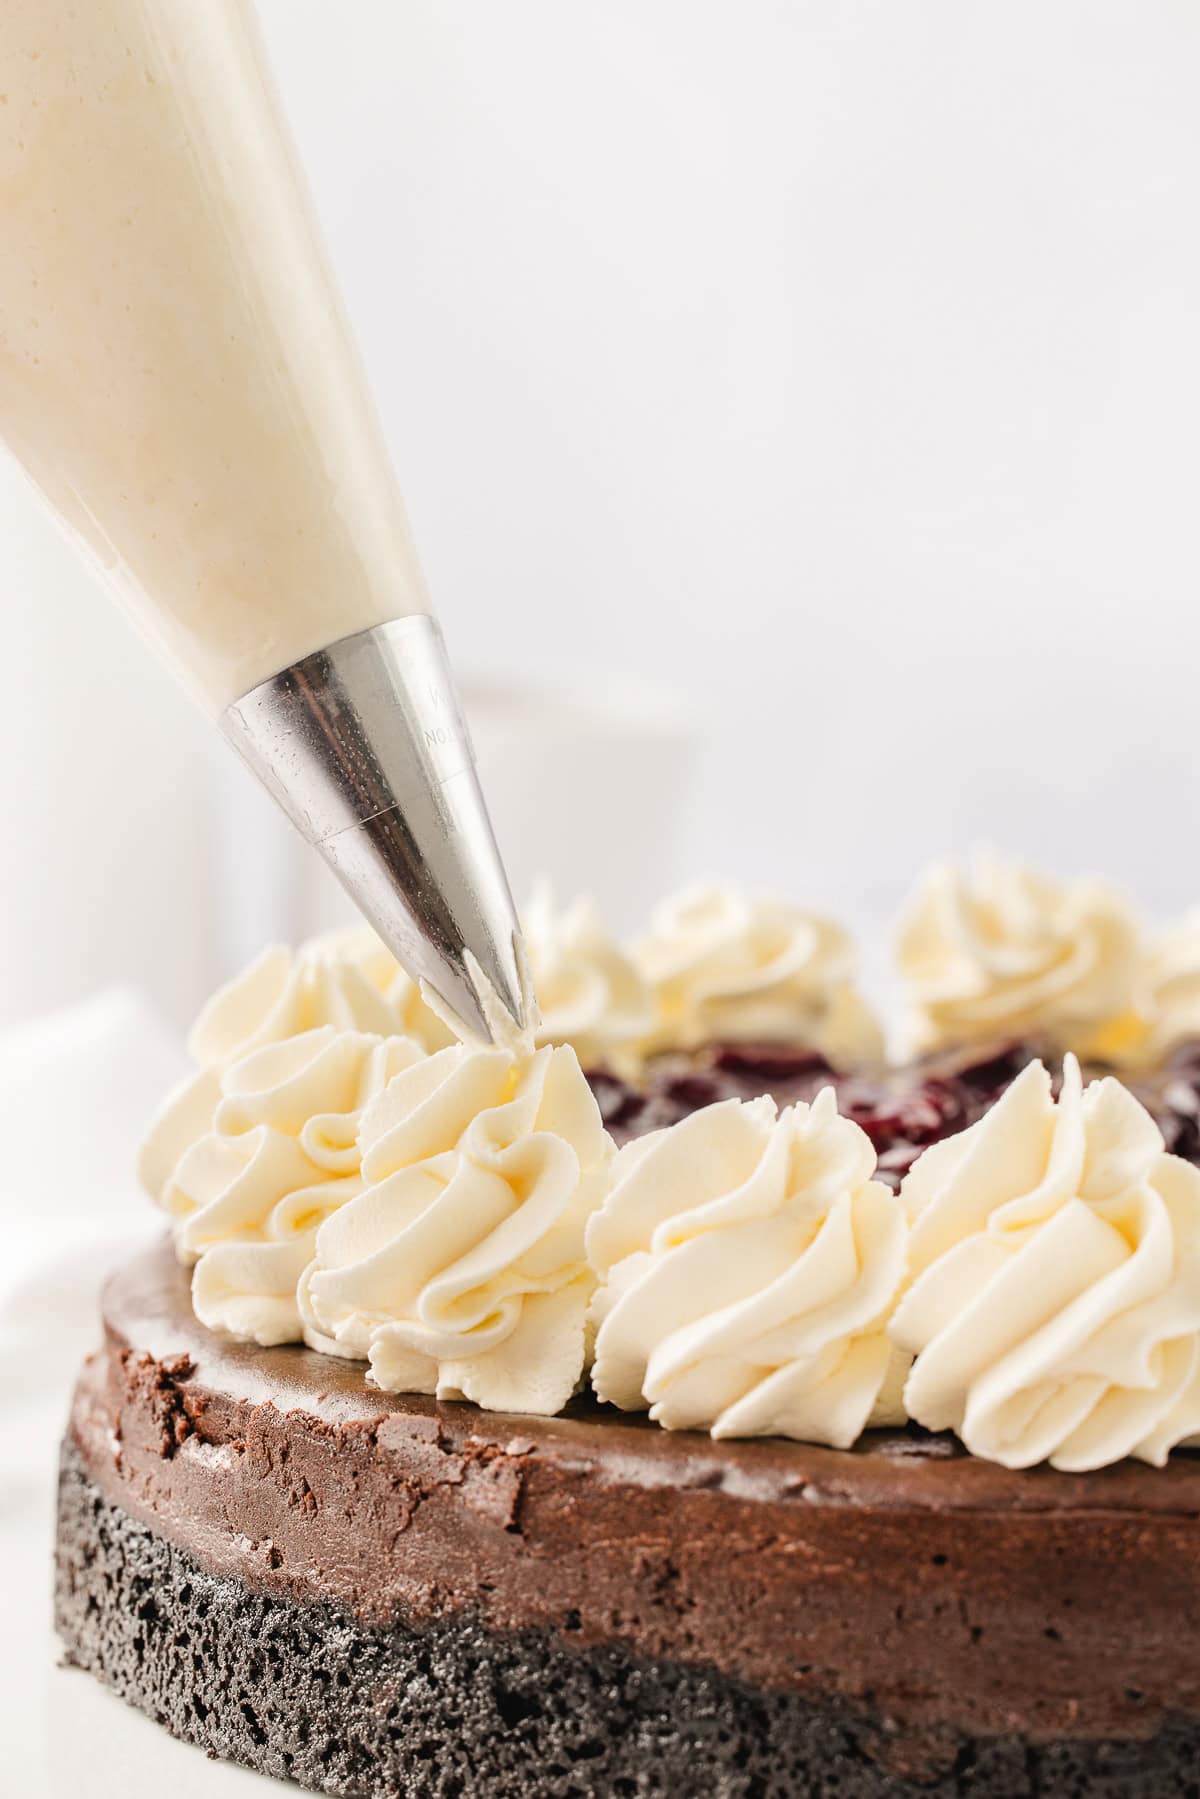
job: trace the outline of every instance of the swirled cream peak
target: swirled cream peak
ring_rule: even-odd
[[[571,1044],[584,1067],[605,1066],[628,1071],[636,1067],[638,1048],[650,1034],[654,1020],[654,1000],[649,986],[628,955],[606,929],[592,901],[583,895],[564,908],[557,908],[549,887],[540,885],[523,914],[524,935],[541,1016],[538,1043]]]
[[[912,1281],[891,1322],[893,1341],[916,1358],[904,1390],[910,1416],[933,1430],[954,1429],[972,1453],[1016,1468],[1046,1460],[1066,1471],[1093,1470],[1130,1454],[1161,1465],[1171,1448],[1200,1430],[1200,1170],[1165,1152],[1161,1135],[1150,1116],[1114,1077],[1083,1087],[1076,1058],[1067,1056],[1057,1105],[1046,1068],[1032,1062],[978,1124],[924,1152],[905,1181],[901,1196],[911,1218],[909,1258]]]
[[[825,1089],[811,1106],[800,1104],[779,1113],[770,1099],[719,1102],[619,1152],[611,1193],[588,1227],[588,1251],[601,1284],[592,1308],[598,1325],[592,1381],[599,1396],[625,1409],[644,1409],[666,1428],[707,1428],[718,1438],[775,1434],[847,1448],[869,1422],[889,1371],[891,1355],[884,1325],[904,1271],[905,1221],[898,1199],[873,1177],[876,1156],[862,1130],[838,1114],[832,1089]]]
[[[583,1245],[586,1221],[607,1190],[612,1146],[572,1048],[546,1046],[529,1055],[463,1045],[424,1058],[398,1074],[364,1114],[361,1131],[363,1191],[322,1224],[300,1294],[308,1342],[330,1352],[369,1358],[373,1380],[386,1390],[466,1397],[489,1409],[552,1414],[566,1403],[584,1371],[586,1313],[594,1282]]]
[[[635,964],[654,992],[656,1018],[650,1047],[690,1049],[711,1041],[785,1040],[814,1046],[839,1068],[874,1059],[882,1053],[882,1036],[876,1019],[853,984],[854,960],[850,939],[837,924],[776,901],[754,900],[728,886],[695,887],[665,902],[653,915],[649,932],[632,948]]]
[[[273,944],[211,998],[200,1013],[189,1036],[189,1053],[202,1068],[221,1068],[263,1044],[284,1040],[324,1025],[382,1035],[407,1035],[427,1048],[441,1047],[450,1040],[449,1031],[424,1003],[416,986],[369,928],[353,929],[314,939],[297,950]]]
[[[70,529],[96,557],[149,633],[181,668],[214,714],[296,659],[346,636],[429,606],[387,453],[264,68],[250,8],[241,0],[6,0],[0,12],[0,84],[6,124],[0,142],[0,432]]]
[[[417,989],[371,931],[364,928],[320,938],[294,951],[281,945],[270,946],[207,1002],[191,1030],[188,1045],[198,1071],[168,1095],[140,1148],[138,1170],[144,1188],[156,1197],[166,1191],[178,1158],[189,1144],[208,1133],[222,1100],[223,1074],[260,1049],[293,1041],[320,1029],[382,1037],[405,1036],[423,1050],[448,1041],[448,1028],[426,1006]]]
[[[430,1006],[418,982],[399,962],[370,927],[363,924],[314,938],[299,951],[300,964],[309,965],[315,960],[335,969],[352,968],[386,1002],[392,1032],[409,1037],[429,1053],[450,1046],[458,1039],[451,1024]]]
[[[151,1129],[141,1163],[153,1198],[170,1215],[180,1259],[194,1263],[193,1304],[202,1323],[266,1345],[301,1339],[296,1286],[313,1253],[318,1224],[360,1189],[359,1116],[395,1073],[421,1059],[420,1048],[406,1039],[339,1030],[328,1024],[252,1050],[216,1074],[210,1070],[171,1097]]]
[[[1097,880],[1058,883],[1012,862],[981,855],[968,872],[946,862],[929,869],[910,902],[898,936],[898,965],[910,1009],[912,1032],[918,1049],[989,1038],[1029,1035],[1089,1057],[1119,1062],[1138,1054],[1145,1033],[1140,982],[1141,939],[1138,922],[1121,896]]]

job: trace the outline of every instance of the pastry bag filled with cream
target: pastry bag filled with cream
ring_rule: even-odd
[[[249,4],[232,0],[7,0],[0,12],[0,92],[7,96],[0,147],[0,435],[119,597],[338,876],[389,946],[474,1033],[489,1034],[479,986],[492,987],[518,1023],[528,1008],[515,912],[476,778],[473,757],[392,470],[269,77]]]

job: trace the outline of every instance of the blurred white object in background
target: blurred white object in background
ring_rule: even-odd
[[[465,681],[459,684],[478,759],[483,788],[517,903],[523,906],[537,881],[546,878],[563,900],[588,892],[612,928],[623,933],[640,925],[653,903],[694,869],[693,832],[702,736],[697,717],[681,693],[618,673],[592,673],[536,683]],[[257,886],[240,897],[248,917],[239,938],[246,958],[261,946],[269,893],[290,910],[288,936],[299,937],[344,924],[353,916],[349,903],[323,865],[299,839],[268,830],[277,822],[250,799],[239,787],[229,819],[236,847],[233,859],[244,870],[243,845],[256,842]]]
[[[182,1022],[211,986],[219,871],[214,853],[215,771],[230,756],[214,732],[99,591],[94,577],[54,525],[14,464],[0,454],[0,539],[4,606],[4,691],[0,714],[0,828],[3,834],[3,879],[0,883],[0,1027],[72,1003],[112,982],[131,981]]]
[[[20,1277],[22,1262],[32,1263],[43,1250],[76,1246],[120,1223],[144,1224],[149,1214],[134,1173],[136,1148],[166,1090],[191,1069],[181,1037],[140,994],[128,988],[109,988],[79,1005],[0,1032],[0,1139],[5,1143],[5,1181],[0,1206],[6,1217],[6,1254],[0,1270],[0,1299]]]
[[[466,682],[463,695],[494,824],[518,903],[524,904],[537,881],[545,876],[562,899],[590,893],[612,929],[623,933],[638,927],[655,901],[693,872],[692,831],[702,737],[697,717],[681,693],[627,676],[593,673],[535,684]]]

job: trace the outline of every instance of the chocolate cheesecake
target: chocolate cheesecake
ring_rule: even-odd
[[[774,1440],[716,1443],[697,1433],[669,1433],[581,1399],[548,1420],[371,1391],[357,1365],[293,1346],[262,1350],[210,1332],[195,1320],[185,1274],[166,1243],[114,1276],[104,1293],[104,1348],[87,1364],[75,1396],[62,1462],[56,1611],[67,1654],[175,1733],[212,1753],[329,1793],[384,1795],[1023,1795],[1194,1794],[1200,1743],[1200,1458],[1180,1453],[1162,1470],[1127,1461],[1086,1476],[1006,1469],[965,1455],[952,1440],[910,1430],[868,1433],[851,1453]]]
[[[528,943],[543,1013],[542,1040],[490,1050],[446,1043],[444,1023],[378,944],[340,940],[266,952],[208,1004],[190,1039],[196,1070],[153,1121],[138,1166],[174,1238],[109,1281],[101,1351],[84,1367],[62,1453],[56,1614],[69,1659],[206,1751],[334,1795],[608,1799],[615,1796],[1183,1799],[1200,1784],[1200,917],[1152,944],[1113,894],[999,869],[977,894],[944,870],[927,886],[902,943],[916,1061],[885,1064],[883,1031],[855,985],[850,940],[830,922],[732,891],[700,891],[659,909],[648,935],[623,948],[585,905],[539,920]]]

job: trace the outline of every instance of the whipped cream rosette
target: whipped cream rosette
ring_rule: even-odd
[[[1145,1034],[1141,931],[1137,919],[1121,896],[1097,880],[1058,883],[1015,863],[981,855],[968,872],[943,862],[927,871],[908,906],[898,937],[898,968],[906,994],[911,1035],[918,1050],[974,1041],[1014,1037],[1032,1038],[1097,1059],[1120,1062],[1139,1055]]]
[[[379,984],[369,978],[359,957],[346,953],[350,940],[339,938],[318,939],[296,951],[281,945],[271,945],[209,1000],[196,1019],[188,1039],[189,1054],[202,1069],[220,1068],[265,1044],[283,1041],[322,1026],[385,1035],[400,1034],[397,1015]]]
[[[214,995],[201,1010],[188,1037],[188,1050],[198,1068],[167,1096],[140,1150],[139,1173],[143,1184],[155,1197],[163,1191],[181,1150],[210,1129],[222,1094],[222,1073],[256,1050],[323,1028],[382,1037],[404,1036],[421,1049],[440,1047],[453,1039],[449,1029],[425,1004],[417,988],[371,930],[356,928],[312,940],[296,951],[281,945],[270,946]]]
[[[312,1256],[319,1222],[360,1189],[358,1134],[360,1113],[398,1071],[422,1057],[418,1046],[405,1039],[345,1031],[326,1025],[251,1051],[214,1076],[217,1103],[207,1109],[195,1084],[169,1102],[152,1127],[142,1151],[142,1175],[154,1199],[170,1216],[180,1259],[195,1263],[192,1298],[200,1321],[265,1345],[301,1339],[296,1282]]]
[[[779,1113],[771,1100],[719,1102],[620,1151],[611,1191],[588,1228],[588,1251],[602,1283],[592,1307],[597,1330],[593,1382],[598,1396],[624,1409],[644,1409],[666,1428],[706,1428],[717,1438],[775,1434],[847,1448],[871,1419],[893,1360],[884,1324],[903,1275],[906,1228],[900,1203],[888,1188],[872,1179],[876,1157],[863,1131],[838,1114],[833,1091],[825,1088],[811,1106],[799,1104]]]
[[[1185,1041],[1200,1041],[1200,907],[1172,922],[1152,937],[1143,968],[1150,1025],[1144,1058],[1150,1063],[1160,1062]]]
[[[189,1035],[187,1049],[201,1070],[219,1068],[262,1045],[285,1040],[321,1026],[410,1038],[429,1052],[454,1042],[452,1029],[426,1004],[418,985],[369,927],[356,926],[313,938],[296,949],[277,944],[269,946],[204,1005]]]
[[[584,1249],[584,1226],[606,1190],[613,1148],[572,1048],[454,1048],[423,1059],[400,1073],[363,1116],[360,1138],[364,1189],[323,1225],[299,1294],[309,1342],[327,1351],[369,1359],[373,1380],[387,1390],[465,1397],[489,1408],[552,1414],[564,1405],[583,1375],[587,1305],[595,1284]]]
[[[198,1069],[167,1096],[139,1153],[139,1174],[146,1189],[157,1196],[169,1179],[171,1164],[182,1147],[208,1130],[221,1096],[221,1072],[258,1048],[292,1039],[320,1027],[384,1036],[413,1034],[402,1029],[402,1011],[387,995],[391,976],[385,963],[398,967],[371,931],[357,929],[313,940],[298,950],[272,944],[210,998],[198,1015],[188,1038],[188,1050]],[[427,1016],[442,1030],[431,1012]]]
[[[400,1033],[394,1008],[353,958],[339,952],[330,940],[319,940],[296,951],[281,945],[271,945],[211,997],[199,1014],[188,1037],[188,1050],[198,1069],[174,1088],[161,1107],[139,1152],[139,1174],[143,1185],[155,1197],[163,1190],[179,1152],[209,1129],[221,1097],[221,1073],[259,1048],[286,1041],[320,1027],[385,1036]]]
[[[447,1021],[426,1002],[419,982],[408,973],[369,926],[353,926],[312,939],[298,954],[303,967],[315,961],[335,970],[351,969],[381,996],[387,1006],[391,1032],[411,1038],[429,1053],[451,1045],[456,1041],[455,1031]]]
[[[557,908],[549,887],[543,886],[536,891],[522,916],[526,947],[541,1017],[536,1039],[540,1043],[571,1044],[584,1067],[605,1067],[627,1074],[637,1070],[640,1048],[652,1030],[656,1010],[650,986],[607,929],[592,901],[583,895],[564,908]]]
[[[633,947],[633,960],[654,993],[656,1018],[648,1049],[691,1049],[708,1042],[782,1041],[813,1046],[839,1069],[879,1058],[883,1042],[878,1020],[854,985],[854,954],[850,937],[835,923],[776,901],[753,900],[733,888],[710,886],[689,889],[662,904],[653,915],[649,931]]]
[[[893,1340],[916,1357],[904,1391],[911,1416],[932,1430],[955,1430],[972,1453],[1017,1468],[1046,1460],[1064,1471],[1090,1470],[1132,1455],[1161,1465],[1171,1448],[1200,1430],[1200,1170],[1164,1152],[1162,1135],[1149,1115],[1114,1077],[1083,1086],[1076,1058],[1067,1055],[1058,1104],[1043,1065],[1032,1063],[978,1123],[922,1154],[900,1193],[911,1217],[909,1258],[912,1281],[891,1322]]]

